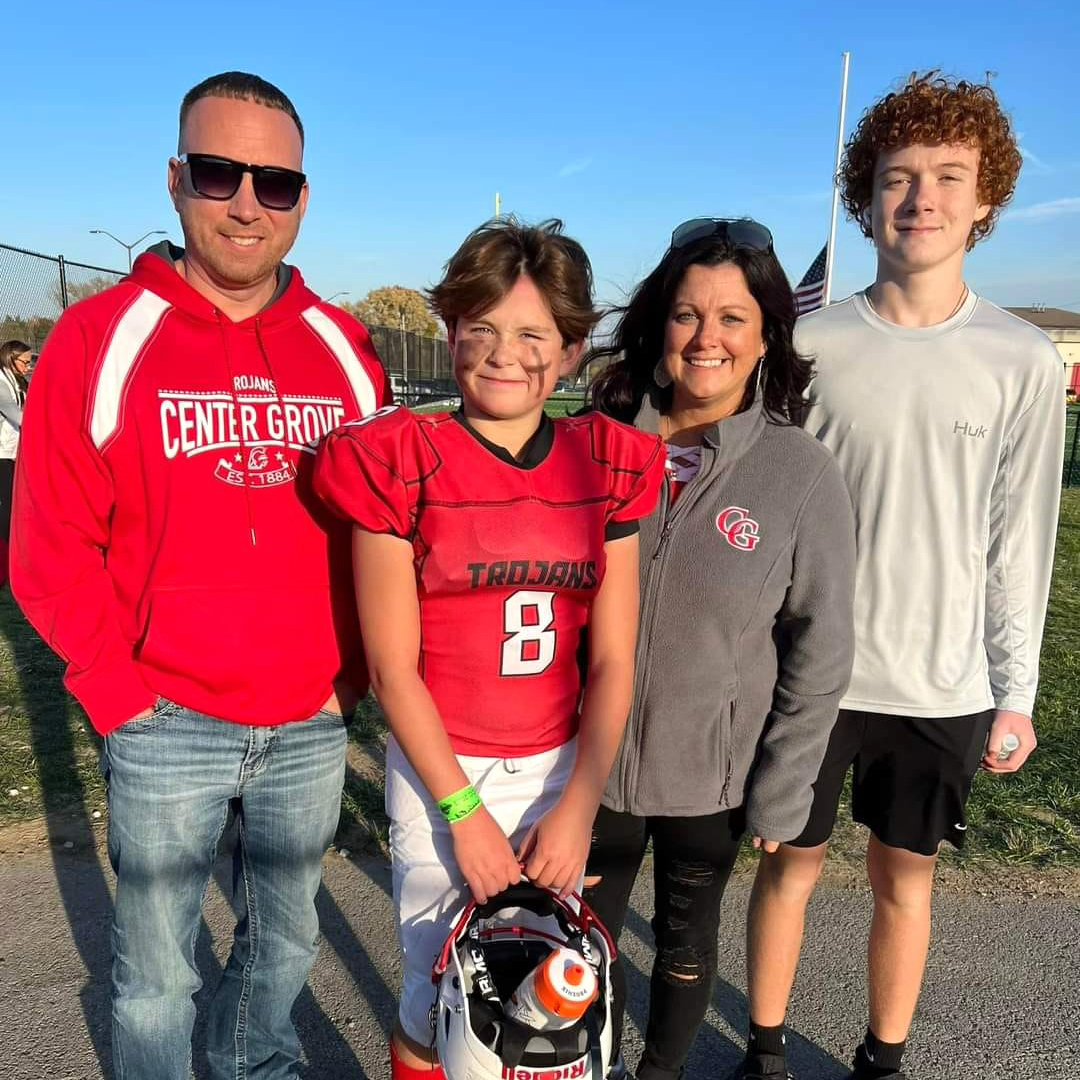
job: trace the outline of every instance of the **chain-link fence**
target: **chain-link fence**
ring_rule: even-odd
[[[35,352],[39,351],[47,335],[63,310],[79,300],[102,291],[120,280],[123,272],[70,261],[61,256],[50,256],[0,243],[0,342],[15,339],[26,341]],[[369,328],[376,348],[391,377],[396,399],[407,404],[425,404],[455,397],[457,393],[447,341],[443,338],[427,336],[394,328],[374,326]]]
[[[45,338],[62,311],[71,304],[102,291],[118,282],[123,275],[120,271],[69,261],[62,256],[50,256],[0,243],[0,341],[15,339],[26,341],[34,351],[40,350]]]
[[[26,342],[37,352],[62,311],[71,304],[106,289],[121,279],[123,272],[70,261],[61,256],[50,256],[0,243],[0,342],[15,338]],[[405,404],[422,406],[456,399],[458,395],[447,340],[391,327],[369,326],[375,347],[390,376],[396,401]],[[1062,479],[1063,487],[1080,486],[1080,405],[1067,408],[1067,427]]]
[[[448,343],[445,338],[422,335],[412,331],[380,326],[369,326],[369,330],[374,345],[391,379],[395,398],[398,402],[411,405],[420,405],[456,398],[458,391],[454,378]]]

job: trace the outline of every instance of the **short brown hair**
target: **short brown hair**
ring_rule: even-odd
[[[285,112],[295,123],[299,132],[302,148],[304,144],[304,129],[298,114],[290,99],[276,86],[256,75],[237,71],[230,71],[208,77],[187,92],[182,100],[179,117],[179,129],[181,137],[186,118],[194,104],[203,98],[214,97],[250,101]]]
[[[449,327],[459,318],[473,318],[491,309],[506,295],[521,275],[527,275],[546,299],[565,344],[586,340],[601,315],[593,306],[593,278],[589,259],[579,242],[562,234],[563,222],[551,218],[531,227],[511,218],[490,220],[471,233],[447,263],[442,281],[426,292],[432,309]]]
[[[978,84],[946,77],[933,70],[924,73],[912,72],[903,88],[880,99],[865,112],[846,146],[839,177],[843,205],[868,238],[872,238],[871,223],[867,211],[871,204],[876,160],[882,152],[917,144],[956,144],[974,147],[980,151],[977,181],[978,199],[992,208],[983,220],[974,222],[967,244],[967,249],[992,232],[1001,209],[1011,200],[1023,160],[1008,118],[989,83]]]

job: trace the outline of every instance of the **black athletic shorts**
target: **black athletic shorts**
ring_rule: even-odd
[[[989,710],[974,714],[944,718],[909,717],[841,709],[831,736],[823,763],[813,787],[814,795],[809,820],[802,834],[790,843],[800,847],[816,846],[830,839],[847,770],[853,765],[852,819],[866,825],[883,844],[933,856],[943,838],[959,848],[964,844],[966,827],[965,807],[973,779],[983,755],[994,712]]]

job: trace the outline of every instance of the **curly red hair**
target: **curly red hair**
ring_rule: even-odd
[[[988,82],[983,84],[951,79],[934,70],[924,73],[912,72],[902,89],[888,94],[865,111],[847,144],[839,176],[842,202],[867,238],[873,238],[868,210],[872,202],[875,162],[880,152],[917,144],[955,144],[976,147],[980,150],[977,183],[979,201],[992,207],[984,219],[974,222],[967,243],[967,249],[992,232],[1001,209],[1011,200],[1023,160],[1008,118]]]

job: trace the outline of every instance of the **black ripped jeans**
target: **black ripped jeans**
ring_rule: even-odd
[[[599,807],[586,874],[601,877],[600,883],[585,890],[584,897],[617,940],[622,931],[631,893],[649,838],[653,843],[655,913],[652,924],[657,952],[650,981],[650,1000],[644,1052],[636,1074],[639,1080],[668,1080],[679,1075],[710,1001],[717,964],[717,933],[723,894],[733,866],[745,822],[741,808],[700,817],[640,817]],[[626,1001],[626,973],[621,958],[612,971],[614,998],[614,1046],[619,1048]]]

